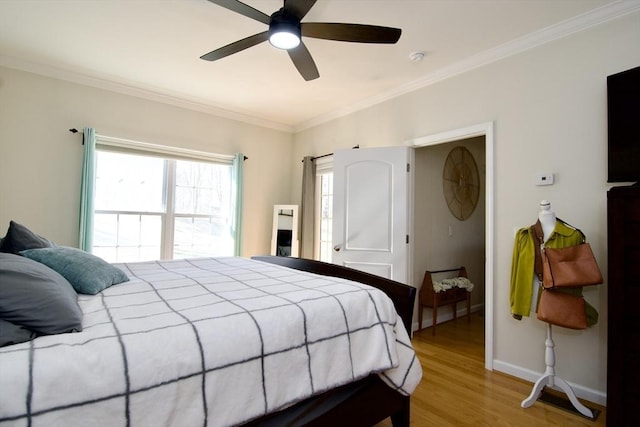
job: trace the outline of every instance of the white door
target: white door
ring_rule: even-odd
[[[334,250],[331,262],[409,284],[412,259],[410,236],[411,200],[410,195],[412,180],[413,149],[406,147],[389,147],[381,148],[341,150],[334,152],[333,241]]]

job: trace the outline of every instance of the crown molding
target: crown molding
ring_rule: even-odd
[[[128,82],[110,77],[98,77],[15,58],[0,54],[0,66],[19,70],[47,77],[130,96],[187,109],[266,128],[292,133],[294,128],[288,125],[236,112],[210,104],[198,99],[191,99],[182,95],[166,93],[150,87],[145,87],[141,83]]]
[[[111,76],[98,77],[6,56],[0,54],[0,66],[11,68],[65,81],[166,104],[248,124],[290,133],[296,133],[345,116],[428,86],[474,69],[553,41],[627,15],[640,11],[640,0],[619,0],[617,1],[532,33],[477,54],[394,89],[377,95],[351,105],[311,119],[293,126],[226,109],[221,106],[213,105],[202,100],[165,92],[153,87],[146,87],[140,83],[115,79]]]
[[[345,116],[428,86],[441,81],[477,68],[542,45],[600,25],[612,20],[640,11],[640,0],[620,0],[537,31],[477,54],[424,76],[417,80],[344,108],[339,109],[299,124],[294,127],[294,132],[299,132]]]

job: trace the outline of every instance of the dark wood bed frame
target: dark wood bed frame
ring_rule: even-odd
[[[245,425],[266,427],[299,426],[319,427],[332,426],[369,427],[391,416],[393,427],[410,427],[410,397],[402,395],[388,386],[376,374],[356,382],[340,387],[304,401],[282,411],[262,417]],[[408,332],[411,333],[416,288],[354,269],[318,261],[299,258],[268,256],[254,256],[252,259],[280,265],[295,269],[328,276],[345,278],[375,287],[386,293],[392,300]]]

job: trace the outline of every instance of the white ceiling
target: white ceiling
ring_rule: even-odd
[[[276,50],[266,42],[215,62],[202,61],[199,57],[209,51],[266,29],[266,25],[227,10],[206,0],[0,0],[0,65],[12,67],[167,102],[287,130],[300,129],[394,96],[449,76],[639,9],[639,1],[587,0],[319,0],[302,22],[347,22],[398,27],[404,32],[396,45],[357,44],[304,38],[318,68],[321,78],[307,82],[300,77],[285,51]],[[282,0],[244,0],[247,4],[269,15],[282,6]],[[408,58],[412,52],[425,52],[425,59],[414,63]]]

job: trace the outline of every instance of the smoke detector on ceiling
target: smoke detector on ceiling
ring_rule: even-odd
[[[414,52],[410,54],[409,57],[412,62],[419,62],[423,60],[425,56],[425,53],[423,52]]]

